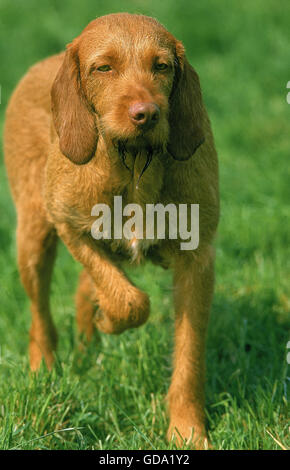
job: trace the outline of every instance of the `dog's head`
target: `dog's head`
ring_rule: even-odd
[[[89,161],[95,153],[100,133],[105,138],[126,146],[133,151],[141,147],[168,151],[176,160],[185,160],[191,157],[203,141],[202,118],[202,99],[198,76],[186,59],[182,43],[176,40],[165,28],[152,18],[124,13],[105,16],[97,19],[90,23],[78,38],[68,45],[63,63],[59,70],[52,88],[52,109],[56,130],[59,136],[61,152],[76,164],[83,164]]]

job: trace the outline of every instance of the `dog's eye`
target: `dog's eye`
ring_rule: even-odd
[[[155,69],[158,71],[164,71],[169,68],[168,64],[164,63],[159,63],[155,64]]]
[[[97,68],[98,71],[103,72],[108,72],[112,70],[112,69],[109,65],[105,64],[107,65],[103,65]]]

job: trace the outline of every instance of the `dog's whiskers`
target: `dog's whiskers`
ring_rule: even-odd
[[[136,189],[139,189],[139,186],[138,186],[141,179],[146,170],[149,166],[152,160],[153,154],[153,149],[151,148],[150,147],[147,151],[147,159],[145,164],[138,178],[136,186]]]
[[[128,171],[132,172],[132,168],[131,170],[126,163],[126,153],[127,151],[126,146],[126,142],[119,140],[118,140],[116,144],[113,144],[117,147],[118,153],[120,156],[123,164],[128,170]]]
[[[140,152],[136,148],[128,149],[126,143],[127,145],[127,141],[121,140],[113,140],[113,144],[115,148],[116,148],[124,166],[133,174],[135,169],[130,169],[126,163],[126,153],[130,152],[136,161],[137,156]],[[139,184],[142,177],[145,172],[151,163],[154,153],[158,155],[165,152],[162,146],[154,148],[149,145],[146,149],[146,162],[144,166],[141,171],[136,184],[136,189],[139,189]]]

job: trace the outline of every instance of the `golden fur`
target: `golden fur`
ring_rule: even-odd
[[[76,299],[78,327],[90,340],[94,325],[104,333],[116,333],[143,324],[149,316],[149,296],[131,283],[121,268],[121,261],[133,257],[133,243],[126,240],[94,240],[90,232],[93,221],[91,210],[96,203],[113,204],[114,195],[122,195],[125,204],[133,202],[145,207],[147,203],[200,204],[200,244],[196,251],[180,251],[178,240],[153,240],[151,244],[140,241],[134,243],[134,259],[139,262],[148,259],[174,272],[174,300],[176,313],[174,370],[168,396],[170,413],[169,439],[174,435],[180,443],[182,438],[190,439],[192,433],[198,447],[202,447],[205,436],[204,395],[205,367],[205,340],[214,284],[212,244],[218,223],[219,206],[217,157],[209,121],[202,99],[198,76],[186,59],[182,45],[153,18],[123,13],[105,16],[92,21],[67,48],[66,52],[49,58],[33,66],[19,83],[8,106],[5,130],[5,156],[9,180],[18,215],[17,238],[19,268],[23,284],[31,301],[32,323],[30,334],[30,362],[32,370],[37,370],[43,357],[49,369],[53,363],[57,337],[49,306],[50,282],[58,237],[62,239],[75,259],[83,265]],[[129,118],[128,110],[133,103],[154,103],[160,110],[159,122],[145,133],[139,130]],[[149,148],[154,157],[136,188]],[[167,70],[157,70],[159,63],[167,63]],[[103,71],[98,68],[109,63],[112,69]],[[123,143],[121,153],[125,163],[120,156],[120,148],[115,142]]]

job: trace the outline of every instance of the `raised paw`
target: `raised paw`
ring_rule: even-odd
[[[106,308],[100,306],[95,315],[95,322],[97,327],[101,332],[109,334],[119,334],[130,328],[137,328],[146,322],[148,318],[150,309],[150,303],[148,295],[136,289],[134,297],[133,296],[128,300],[120,300],[114,310],[112,305],[110,305]]]

